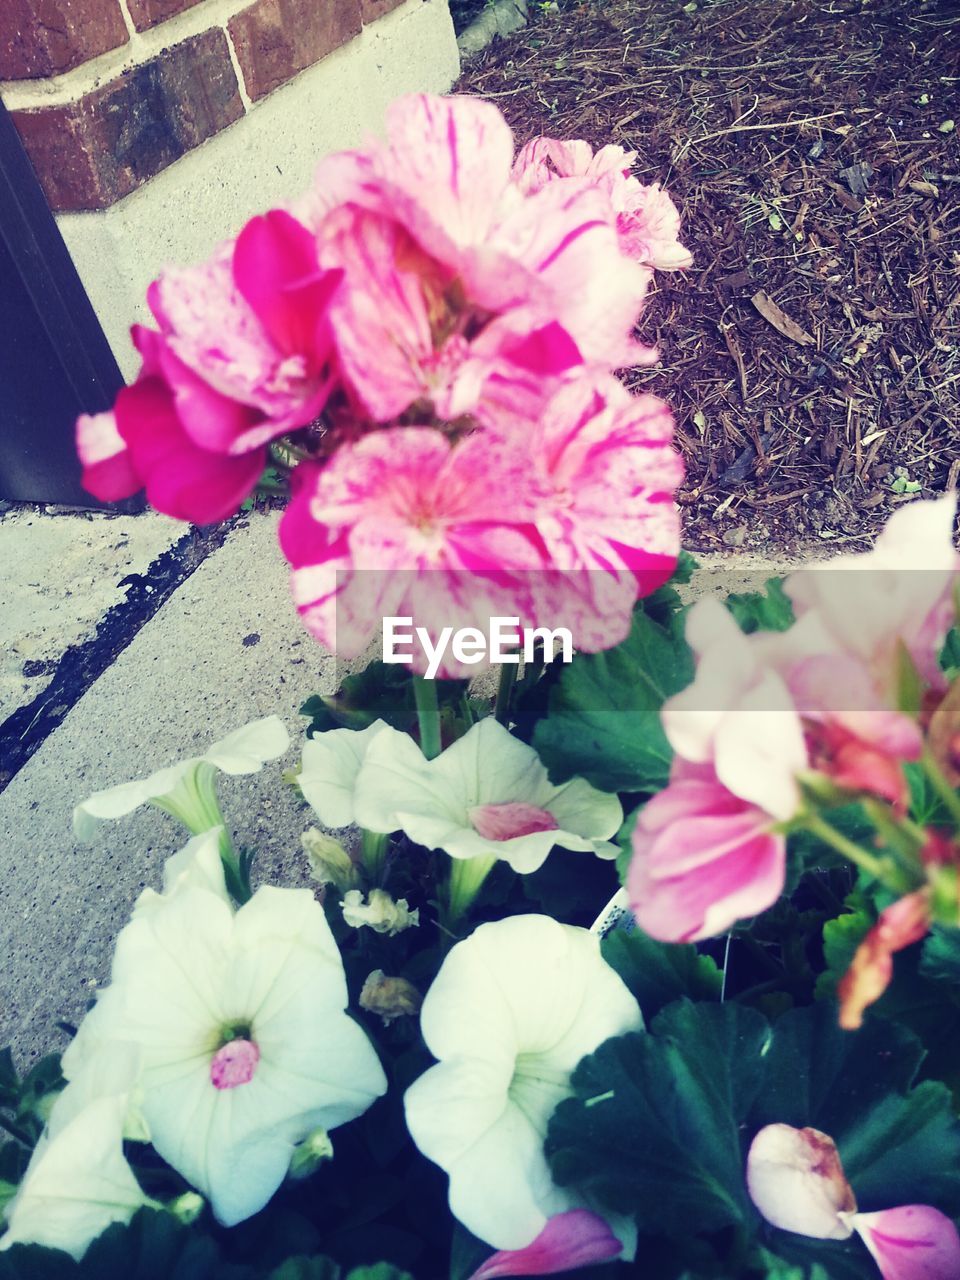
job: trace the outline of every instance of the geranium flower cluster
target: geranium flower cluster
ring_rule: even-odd
[[[957,498],[949,496],[913,503],[893,515],[872,551],[793,573],[783,583],[797,619],[787,631],[743,634],[730,613],[715,599],[701,600],[689,612],[686,635],[698,660],[695,681],[663,706],[662,723],[675,752],[669,785],[642,809],[635,827],[627,892],[639,923],[654,937],[676,941],[710,937],[771,906],[784,890],[787,832],[805,827],[899,894],[913,890],[887,910],[862,948],[843,987],[844,1025],[858,1026],[864,1008],[881,994],[890,978],[892,952],[922,938],[933,917],[938,878],[952,875],[957,853],[941,833],[902,822],[909,797],[904,764],[920,762],[958,816],[949,765],[930,744],[938,720],[952,716],[939,655],[955,617],[960,561],[952,537]],[[831,827],[817,807],[858,798],[873,802],[885,856],[860,848]]]
[[[515,156],[511,131],[494,105],[470,98],[417,96],[399,100],[388,112],[386,140],[324,159],[311,190],[296,204],[255,218],[199,267],[167,270],[147,295],[157,326],[132,331],[144,364],[135,383],[121,392],[113,412],[79,419],[77,437],[86,487],[104,501],[145,489],[152,506],[173,516],[202,523],[226,518],[251,494],[269,462],[291,468],[294,500],[281,525],[281,545],[293,568],[293,596],[312,634],[344,657],[362,653],[383,615],[411,615],[423,626],[517,614],[527,625],[563,621],[581,647],[597,650],[623,639],[634,600],[669,576],[679,549],[678,517],[672,498],[682,475],[669,409],[654,396],[629,396],[612,371],[657,358],[632,336],[654,270],[687,266],[676,208],[660,186],[643,186],[630,172],[633,156],[616,147],[538,138]]]

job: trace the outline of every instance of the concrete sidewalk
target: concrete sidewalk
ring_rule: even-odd
[[[276,514],[253,514],[169,598],[0,795],[0,1046],[12,1042],[22,1063],[67,1043],[55,1022],[78,1019],[99,983],[106,980],[115,937],[143,885],[157,884],[164,859],[184,843],[178,826],[169,817],[149,808],[102,827],[95,846],[79,846],[72,837],[72,806],[94,790],[145,775],[156,768],[196,753],[247,721],[276,712],[285,721],[294,744],[286,760],[269,763],[258,776],[222,780],[223,807],[237,842],[260,850],[254,876],[297,883],[305,878],[299,836],[310,822],[309,812],[279,780],[281,769],[298,758],[303,726],[297,709],[312,692],[333,690],[335,662],[306,635],[289,599],[287,567],[276,544]]]

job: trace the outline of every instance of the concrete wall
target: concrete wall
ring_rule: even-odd
[[[418,90],[446,91],[459,74],[459,57],[447,0],[245,0],[51,0],[65,10],[61,43],[49,48],[49,37],[18,27],[19,44],[11,43],[9,17],[0,18],[0,74],[20,67],[19,78],[0,82],[0,94],[17,124],[85,286],[126,378],[138,367],[127,332],[132,321],[147,319],[144,290],[164,264],[196,262],[253,215],[304,190],[322,154],[356,144],[380,128],[385,108],[397,95]],[[124,19],[123,42],[101,12],[97,28],[90,6],[119,5]],[[72,4],[86,11],[88,21],[70,26]],[[16,7],[36,6],[39,0],[9,0]],[[96,35],[112,47],[97,52]]]

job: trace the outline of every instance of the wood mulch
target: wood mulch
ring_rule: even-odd
[[[684,213],[684,240],[696,257],[685,275],[659,275],[640,328],[662,348],[661,366],[629,375],[631,385],[656,392],[673,405],[688,473],[683,492],[688,544],[701,549],[740,546],[796,551],[827,543],[854,545],[881,525],[897,503],[955,486],[960,470],[960,17],[955,4],[924,0],[611,0],[539,11],[530,26],[510,41],[499,42],[466,66],[458,90],[490,97],[502,108],[521,143],[538,134],[617,143],[637,153],[636,173],[645,181],[663,181]]]

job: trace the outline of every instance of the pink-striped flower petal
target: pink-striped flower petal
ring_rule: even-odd
[[[884,1280],[956,1280],[960,1275],[960,1236],[953,1221],[933,1207],[924,1205],[906,1205],[879,1212],[855,1215],[853,1225],[876,1261]]]
[[[514,1277],[532,1275],[546,1275],[569,1271],[617,1257],[622,1251],[621,1243],[602,1217],[587,1210],[575,1209],[554,1216],[530,1245],[518,1250],[502,1250],[492,1255],[471,1275],[470,1280],[493,1280],[497,1277]]]

